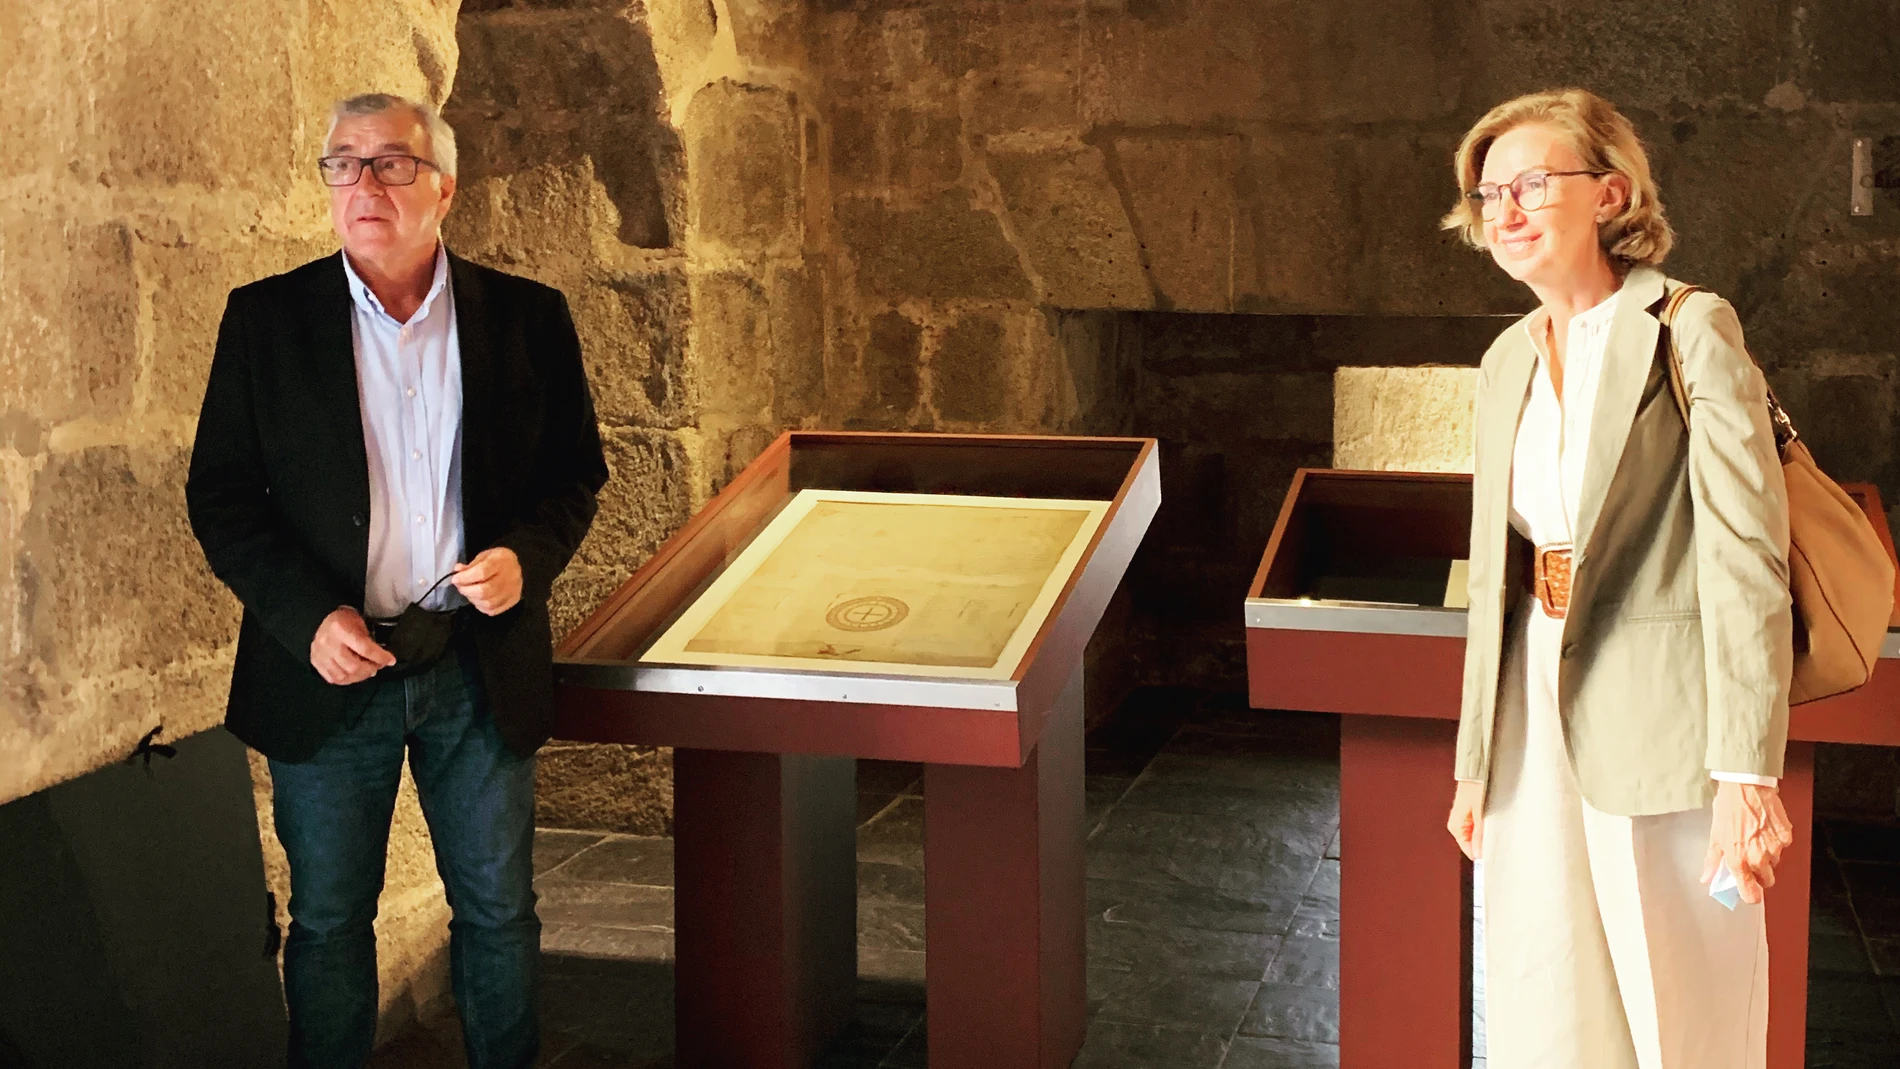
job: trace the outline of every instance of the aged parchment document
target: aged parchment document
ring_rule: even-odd
[[[907,675],[1010,678],[1106,514],[1108,502],[802,490],[641,658],[642,662],[839,670]]]

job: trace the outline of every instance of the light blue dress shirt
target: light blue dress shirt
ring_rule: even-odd
[[[369,546],[364,612],[371,618],[392,618],[421,597],[425,609],[450,609],[467,603],[448,581],[422,595],[465,557],[461,502],[461,438],[462,390],[460,348],[446,250],[439,242],[433,281],[427,297],[406,323],[395,320],[354,270],[346,253],[341,253],[353,301],[352,332],[370,487]]]

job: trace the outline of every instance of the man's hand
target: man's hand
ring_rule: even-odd
[[[1774,869],[1784,849],[1793,843],[1794,830],[1775,788],[1725,781],[1720,783],[1714,804],[1710,843],[1701,880],[1706,885],[1715,875],[1720,865],[1726,864],[1736,879],[1741,900],[1750,904],[1761,903],[1765,889],[1776,884]]]
[[[312,665],[326,682],[336,685],[354,684],[370,678],[381,669],[396,664],[396,657],[370,637],[366,623],[358,610],[341,606],[324,619],[312,641],[310,657]]]
[[[1481,859],[1483,831],[1483,815],[1485,788],[1482,783],[1461,781],[1456,784],[1456,792],[1447,827],[1464,854],[1473,861]]]
[[[479,612],[492,617],[513,608],[520,600],[522,589],[522,574],[518,558],[514,551],[505,547],[496,547],[484,551],[466,564],[457,564],[450,581]]]

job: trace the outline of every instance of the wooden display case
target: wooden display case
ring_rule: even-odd
[[[1085,1019],[1082,686],[1083,651],[1160,503],[1158,456],[1151,439],[789,432],[772,443],[557,649],[557,738],[674,747],[678,1064],[684,1069],[756,1069],[810,1066],[851,1016],[856,965],[855,758],[924,762],[928,1036],[931,1064],[966,1069],[1048,1069],[1069,1064],[1080,1047]],[[640,657],[799,490],[810,489],[1105,501],[1109,508],[1009,679],[927,677],[888,672],[647,663]]]
[[[1302,470],[1296,474],[1245,603],[1250,701],[1254,707],[1343,713],[1341,728],[1341,1064],[1344,1069],[1381,1069],[1398,1064],[1428,1069],[1465,1069],[1471,1061],[1471,870],[1446,833],[1462,682],[1465,616],[1461,609],[1403,604],[1342,604],[1312,597],[1318,576],[1383,555],[1411,559],[1465,556],[1469,533],[1472,483],[1468,475]],[[1781,796],[1800,834],[1783,857],[1767,913],[1771,948],[1769,1066],[1796,1069],[1804,1063],[1814,742],[1900,744],[1900,633],[1890,631],[1881,662],[1869,684],[1856,692],[1793,709]],[[1894,552],[1877,489],[1855,484],[1847,489]]]

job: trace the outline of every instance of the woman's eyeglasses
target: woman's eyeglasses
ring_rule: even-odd
[[[1521,210],[1528,212],[1537,210],[1545,206],[1551,179],[1569,176],[1584,176],[1601,177],[1612,172],[1600,170],[1542,171],[1532,170],[1520,174],[1508,184],[1482,183],[1465,195],[1467,199],[1478,202],[1482,218],[1489,221],[1495,218],[1501,206],[1504,190],[1509,190],[1513,200]]]

